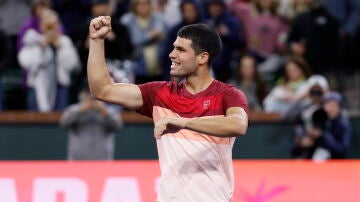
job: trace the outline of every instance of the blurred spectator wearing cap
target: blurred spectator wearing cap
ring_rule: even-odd
[[[130,5],[132,10],[122,16],[121,21],[128,29],[130,34],[131,41],[134,46],[135,50],[133,57],[136,63],[135,67],[135,71],[136,79],[135,83],[139,84],[155,80],[161,80],[162,74],[162,69],[159,60],[160,60],[161,46],[166,36],[166,26],[163,20],[156,12],[152,0],[132,0]]]
[[[235,61],[234,52],[238,53],[245,50],[245,33],[243,29],[243,25],[241,19],[237,19],[233,14],[229,12],[225,3],[223,0],[206,0],[206,12],[207,18],[205,22],[209,25],[215,28],[219,34],[221,38],[223,45],[222,49],[214,60],[211,67],[215,75],[215,78],[220,81],[225,82],[230,79],[233,71],[231,64]]]
[[[316,74],[309,77],[301,92],[299,92],[298,98],[292,104],[286,114],[284,114],[284,118],[291,121],[299,119],[306,125],[308,125],[310,118],[311,120],[312,113],[321,107],[321,103],[323,95],[329,91],[329,85],[327,80],[324,76]]]
[[[119,114],[116,110],[106,105],[102,102],[94,99],[91,95],[88,87],[84,87],[79,94],[79,102],[68,107],[64,112],[61,118],[60,123],[61,126],[69,129],[68,140],[68,160],[112,160],[114,155],[114,140],[115,142],[114,132],[123,126]]]
[[[312,116],[312,127],[305,130],[298,129],[295,139],[295,146],[293,152],[293,156],[296,158],[303,158],[312,159],[316,161],[322,161],[328,159],[345,158],[347,149],[350,145],[351,135],[351,128],[349,120],[344,111],[342,105],[342,98],[340,94],[335,92],[330,92],[325,94],[322,100],[322,108],[315,111]]]
[[[28,91],[28,108],[33,111],[49,112],[55,110],[62,110],[67,106],[68,100],[68,88],[70,84],[70,73],[79,67],[79,58],[71,39],[60,31],[60,24],[58,16],[54,11],[48,9],[41,12],[39,24],[41,30],[30,29],[26,32],[23,38],[24,45],[21,49],[18,55],[19,63],[28,73],[27,84],[29,88]]]
[[[181,22],[170,28],[168,34],[167,34],[165,43],[163,43],[164,49],[163,47],[163,51],[161,54],[161,64],[163,71],[163,80],[169,80],[169,74],[170,70],[171,62],[169,58],[169,53],[172,51],[173,47],[173,43],[176,39],[177,37],[177,33],[181,27],[191,24],[199,23],[203,22],[203,18],[200,5],[195,1],[197,0],[183,0],[180,5],[180,8],[182,17]]]
[[[127,67],[124,62],[130,59],[132,55],[133,50],[133,46],[131,42],[129,33],[127,27],[123,25],[115,19],[113,18],[111,22],[112,29],[107,35],[104,42],[105,44],[105,56],[106,62],[112,77],[114,78],[115,82],[119,82],[132,83],[134,79],[130,78],[132,74],[132,67],[129,66],[129,71],[125,71],[124,68]],[[76,76],[74,83],[75,92],[82,90],[77,88],[83,83],[85,78],[87,74],[87,70],[86,66],[88,57],[89,47],[89,26],[90,20],[96,17],[110,15],[111,7],[110,0],[91,0],[91,13],[92,17],[87,20],[81,27],[75,35],[74,40],[79,53],[82,64],[83,65],[80,74]],[[125,74],[120,74],[124,76],[117,76],[119,71],[129,72],[129,75]]]

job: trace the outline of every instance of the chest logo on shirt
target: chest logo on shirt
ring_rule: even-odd
[[[210,106],[210,100],[204,100],[203,108],[206,109],[208,109]]]

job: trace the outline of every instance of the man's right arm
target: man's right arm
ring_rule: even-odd
[[[119,83],[115,83],[112,81],[105,63],[104,46],[104,39],[107,33],[111,32],[111,18],[108,16],[102,16],[95,18],[91,21],[89,29],[90,38],[89,57],[88,56],[87,70],[89,86],[92,94],[96,99],[117,104],[123,106],[127,108],[136,109],[140,108],[143,104],[141,92],[138,86],[133,84]]]

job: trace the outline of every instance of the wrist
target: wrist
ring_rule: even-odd
[[[104,44],[104,39],[100,38],[91,38],[90,36],[89,40],[89,44],[100,45]]]
[[[183,118],[181,119],[180,120],[180,127],[184,129],[188,128],[189,121],[192,120],[187,118]]]
[[[185,118],[180,118],[170,117],[172,118],[168,118],[167,123],[170,125],[174,126],[178,128],[184,128],[186,127],[186,123],[187,123]]]

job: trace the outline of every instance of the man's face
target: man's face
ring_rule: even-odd
[[[170,69],[170,74],[171,76],[180,77],[186,76],[196,72],[198,64],[197,61],[197,57],[198,57],[195,53],[194,49],[191,47],[192,41],[188,39],[177,37],[177,38],[173,44],[174,48],[172,52],[169,55],[170,58],[172,62]]]
[[[184,19],[188,22],[195,22],[198,16],[197,10],[194,4],[190,3],[185,3],[183,6],[183,15]]]
[[[151,1],[149,0],[139,0],[138,2],[137,0],[135,11],[136,9],[136,14],[142,17],[148,17],[151,13]]]
[[[285,70],[288,77],[290,81],[295,81],[299,79],[303,75],[302,71],[298,65],[296,63],[292,62],[288,62],[285,67]]]
[[[40,18],[40,28],[43,33],[50,32],[57,32],[58,30],[58,26],[59,24],[57,16],[53,15],[45,15]]]
[[[332,101],[328,101],[323,105],[324,109],[327,113],[330,120],[332,120],[336,118],[340,113],[340,107],[339,103],[335,100],[330,100]]]
[[[213,3],[209,5],[208,10],[209,13],[211,17],[217,17],[221,15],[224,11],[223,5],[219,3]]]

